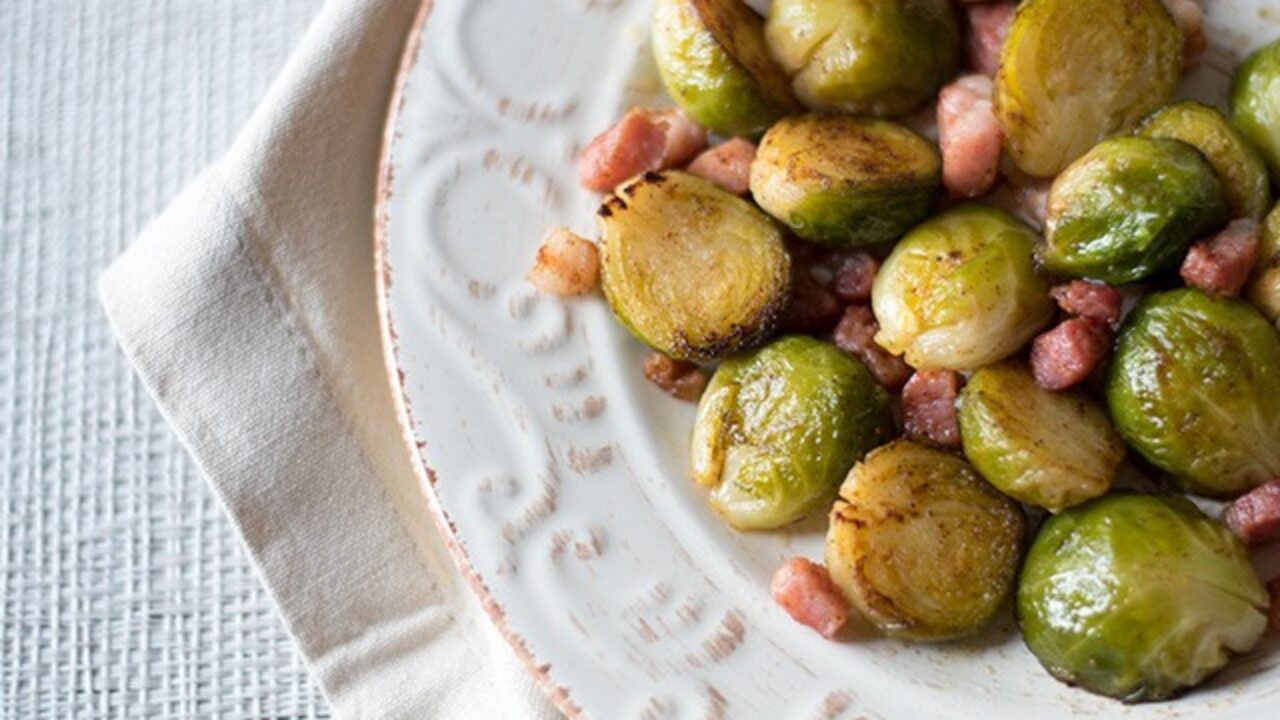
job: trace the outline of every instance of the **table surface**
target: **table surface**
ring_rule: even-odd
[[[0,8],[0,386],[0,718],[175,717],[298,718],[328,715],[219,505],[123,359],[107,326],[94,289],[98,275],[189,180],[224,151],[319,8],[318,0],[3,0]]]

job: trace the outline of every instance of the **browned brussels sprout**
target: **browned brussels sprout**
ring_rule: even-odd
[[[864,616],[888,634],[912,640],[938,641],[972,634],[988,623],[1011,590],[1023,550],[1025,519],[1018,505],[992,489],[964,459],[908,441],[898,441],[871,452],[850,474],[831,513],[825,557],[833,581]]]
[[[994,487],[1017,500],[1055,512],[1108,492],[1124,457],[1124,444],[1113,428],[1105,411],[1081,392],[1051,392],[1038,386],[1029,369],[1018,363],[1009,362],[977,370],[966,385],[959,399],[959,417],[965,455]]]
[[[721,134],[755,138],[779,118],[799,109],[790,89],[787,76],[768,55],[763,36],[763,19],[740,0],[656,0],[652,35],[656,64],[670,95],[699,124]]]
[[[1034,177],[1053,177],[1108,135],[1132,128],[1144,117],[1170,100],[1179,74],[1184,37],[1160,0],[1028,0],[1022,3],[1006,40],[996,84],[995,109],[1005,135],[1005,147],[1020,170]]]
[[[951,0],[775,0],[771,3],[765,31],[769,49],[792,78],[796,95],[810,108],[873,116],[890,117],[906,114],[928,101],[957,70],[960,50],[959,22]]]
[[[892,427],[888,398],[860,362],[827,343],[801,335],[777,340],[761,350],[727,360],[718,369],[702,398],[691,443],[694,480],[711,488],[710,503],[732,525],[740,529],[772,529],[791,522],[830,502],[841,480],[856,460],[889,437]]]
[[[771,219],[752,204],[706,181],[681,172],[649,173],[625,185],[605,201],[598,213],[602,231],[600,244],[602,288],[616,316],[634,335],[661,353],[680,360],[709,360],[723,357],[767,339],[789,300],[790,261],[779,229]]]
[[[1112,417],[1122,437],[1149,462],[1169,473],[1190,491],[1212,496],[1233,496],[1280,476],[1280,379],[1280,335],[1256,309],[1241,300],[1211,298],[1197,290],[1183,289],[1152,295],[1142,302],[1123,328],[1105,388]]]
[[[1051,674],[1069,684],[1130,702],[1165,699],[1198,684],[1223,667],[1232,654],[1250,651],[1266,629],[1267,595],[1250,564],[1246,548],[1222,524],[1206,516],[1184,498],[1117,493],[1051,517],[1040,530],[1023,566],[1017,594],[1018,614],[1026,644]]]
[[[895,240],[930,213],[940,181],[941,161],[936,147],[913,131],[892,121],[838,116],[812,115],[783,119],[766,133],[751,168],[750,189],[760,206],[803,238],[832,244],[863,245]]]

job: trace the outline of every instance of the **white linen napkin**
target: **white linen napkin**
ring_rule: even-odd
[[[228,511],[304,657],[337,715],[344,718],[553,718],[556,714],[460,580],[427,510],[398,430],[383,361],[375,307],[372,256],[375,181],[385,118],[404,40],[418,6],[417,0],[330,0],[225,158],[199,176],[102,276],[101,299],[124,351]]]

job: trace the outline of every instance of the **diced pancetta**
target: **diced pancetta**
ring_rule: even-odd
[[[848,604],[832,581],[825,568],[804,558],[793,557],[781,566],[773,576],[770,587],[772,597],[795,621],[813,629],[828,639],[833,638],[848,619]]]

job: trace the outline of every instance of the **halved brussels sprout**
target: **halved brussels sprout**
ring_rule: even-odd
[[[1140,133],[1149,137],[1179,140],[1192,146],[1202,153],[1219,175],[1227,201],[1235,217],[1261,220],[1270,206],[1270,183],[1265,164],[1257,152],[1221,112],[1214,108],[1195,101],[1184,101],[1163,108],[1145,120]]]
[[[1010,592],[1022,554],[1026,522],[1020,507],[994,490],[960,457],[904,440],[874,450],[851,471],[832,510],[824,558],[832,579],[855,608],[880,629],[892,636],[921,641],[939,641],[973,634],[988,622]]]
[[[872,306],[881,328],[874,340],[891,353],[904,355],[907,362],[915,368],[969,370],[1001,360],[1019,351],[1056,313],[1045,282],[1036,275],[1032,254],[1035,232],[1005,212],[982,205],[971,204],[954,208],[915,228],[897,244],[877,275],[873,288]]]
[[[1105,389],[1113,420],[1122,437],[1148,461],[1172,475],[1189,491],[1211,496],[1236,495],[1280,476],[1280,338],[1271,324],[1251,305],[1235,299],[1212,299],[1195,289],[1180,289],[1150,296],[1138,306],[1121,333]]]
[[[1258,263],[1246,292],[1248,299],[1258,307],[1268,319],[1274,322],[1280,320],[1280,204],[1277,204],[1263,223],[1261,230],[1261,237],[1258,253]]]
[[[977,370],[963,389],[959,401],[959,419],[965,455],[994,487],[1018,501],[1057,512],[1108,492],[1124,457],[1125,445],[1112,427],[1106,413],[1087,396],[1076,392],[1057,393],[1040,388],[1027,368],[1019,363],[1010,362]]]
[[[1017,597],[1018,613],[1026,644],[1050,673],[1066,683],[1130,702],[1165,699],[1198,684],[1225,665],[1231,654],[1249,651],[1265,630],[1268,598],[1252,568],[1245,547],[1222,524],[1206,516],[1184,498],[1117,493],[1068,510],[1047,520],[1031,547],[1021,573]]]
[[[716,359],[763,341],[771,333],[788,302],[790,263],[778,225],[752,204],[704,180],[681,172],[649,173],[625,185],[606,200],[598,212],[602,233],[600,245],[602,288],[616,316],[637,338],[669,357],[682,360]]]
[[[810,115],[787,118],[777,123],[765,134],[751,168],[750,183],[753,197],[761,207],[805,239],[838,244],[863,245],[894,240],[927,216],[933,207],[941,172],[941,158],[935,146],[908,128],[889,121],[830,115]]]
[[[652,39],[656,63],[669,94],[696,122],[722,135],[756,138],[776,120],[799,109],[786,75],[768,55],[763,36],[763,19],[740,0],[657,0],[654,11]]]
[[[1200,152],[1180,141],[1137,136],[1112,138],[1101,142],[1057,177],[1052,186],[1047,208],[1045,244],[1040,255],[1044,266],[1052,272],[1121,284],[1146,278],[1177,263],[1190,243],[1224,226],[1230,215],[1218,175]]]
[[[710,504],[734,527],[746,530],[776,528],[798,519],[830,501],[847,470],[870,449],[888,440],[893,429],[888,397],[860,362],[827,343],[801,335],[779,339],[759,351],[727,360],[719,367],[700,402],[692,440],[692,471],[696,482],[711,487]]]
[[[795,93],[809,108],[883,117],[905,115],[929,100],[956,71],[959,60],[961,30],[951,0],[774,0],[770,6],[764,34],[771,53],[792,77]]]
[[[1143,117],[1169,101],[1179,76],[1183,36],[1160,0],[1029,0],[1021,4],[1003,48],[1001,67],[996,79],[995,108],[1005,136],[1005,147],[1020,170],[1035,177],[1053,177],[1106,136],[1131,128]]]
[[[1230,91],[1230,96],[1233,120],[1243,133],[1259,150],[1268,164],[1274,180],[1280,184],[1280,104],[1277,100],[1280,96],[1280,39],[1256,51],[1237,70]]]

